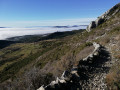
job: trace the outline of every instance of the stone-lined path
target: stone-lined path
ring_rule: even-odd
[[[64,72],[61,77],[56,79],[56,80],[51,82],[49,85],[45,86],[41,86],[38,90],[103,90],[107,87],[105,83],[105,79],[106,75],[109,71],[110,67],[112,63],[111,62],[111,58],[109,53],[106,49],[106,48],[96,43],[93,43],[93,45],[95,48],[93,52],[85,58],[79,61],[79,64],[75,67],[72,68],[70,72],[68,71],[64,71]]]

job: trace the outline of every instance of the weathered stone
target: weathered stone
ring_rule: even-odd
[[[88,33],[91,29],[91,28],[95,28],[96,26],[96,22],[94,21],[93,20],[87,28]]]
[[[105,21],[105,19],[101,17],[102,18],[98,18],[95,22],[96,26],[100,25],[101,24]],[[91,28],[92,30],[92,27]]]
[[[102,67],[99,71],[99,68],[95,68],[97,66],[99,66],[99,63],[94,62],[100,60],[97,58],[96,60],[96,57],[100,57],[100,54],[102,54],[101,51],[105,49],[100,45],[94,42],[93,44],[94,48],[95,48],[93,52],[85,58],[80,60],[78,65],[77,66],[72,68],[71,71],[64,71],[61,77],[59,78],[57,77],[55,81],[53,81],[48,85],[45,87],[41,86],[38,90],[75,90],[79,89],[78,90],[84,89],[88,90],[86,89],[94,90],[102,88],[103,89],[105,88],[105,84],[103,83],[103,79],[104,75],[101,75],[100,72],[107,73],[105,72],[107,71],[103,72],[104,70],[103,66],[104,67],[105,65],[104,64],[100,66]],[[88,74],[90,77],[91,75],[91,71],[93,71],[92,73],[96,73],[92,76],[93,78],[94,79],[88,78],[88,79],[86,82],[87,77],[83,76]],[[92,65],[94,64],[94,68],[93,66],[91,68],[91,64]],[[106,58],[108,58],[107,56]]]
[[[120,6],[120,3],[111,8],[112,8],[96,19],[95,21],[92,21],[88,26],[86,30],[89,32],[90,32],[92,28],[92,29],[95,28],[106,21],[106,20],[110,19],[111,17],[114,16],[116,13],[120,12],[120,9],[118,7]],[[118,8],[118,9],[117,8]]]
[[[64,80],[59,80],[61,84],[62,83],[66,83],[66,81]]]
[[[70,81],[71,77],[71,76],[70,72],[66,71],[65,70],[61,77],[63,79],[66,81]]]
[[[42,86],[38,89],[36,90],[44,90],[46,89]]]

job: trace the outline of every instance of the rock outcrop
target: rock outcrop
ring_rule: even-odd
[[[64,71],[61,77],[56,79],[56,80],[51,82],[49,85],[45,86],[41,86],[38,90],[75,90],[88,89],[94,87],[94,89],[101,89],[105,88],[105,84],[103,82],[101,85],[100,81],[99,83],[94,82],[97,80],[93,80],[94,84],[92,82],[92,86],[91,83],[89,87],[90,80],[92,80],[94,74],[94,78],[95,76],[95,75],[99,82],[100,79],[100,77],[97,72],[101,72],[106,71],[106,70],[102,68],[104,63],[108,60],[109,57],[110,59],[109,55],[107,55],[104,53],[103,48],[102,46],[96,43],[93,43],[93,45],[95,48],[93,52],[85,58],[79,61],[79,64],[75,67],[72,68],[71,71]],[[104,57],[104,59],[105,60],[101,60],[102,59],[100,56]],[[93,73],[93,74],[92,76],[91,73]],[[104,54],[106,55],[102,55],[103,54]],[[99,62],[101,63],[98,63]],[[97,84],[99,85],[96,85]]]
[[[95,28],[106,21],[107,20],[109,19],[117,13],[120,12],[120,3],[119,3],[113,7],[109,10],[99,17],[94,21],[92,21],[89,25],[86,30],[89,32],[91,31],[91,29]]]

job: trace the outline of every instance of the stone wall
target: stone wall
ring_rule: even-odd
[[[94,62],[93,59],[94,61],[96,57],[100,55],[101,46],[98,44],[97,43],[93,43],[93,45],[95,48],[93,52],[85,58],[81,60],[80,60],[79,64],[75,67],[72,68],[71,71],[64,71],[60,78],[58,78],[58,76],[56,80],[51,82],[49,85],[45,86],[44,85],[42,86],[38,89],[36,90],[81,90],[82,88],[81,84],[80,86],[80,82],[81,82],[83,78],[82,74],[80,74],[82,71],[81,67],[85,69],[87,67],[83,64],[86,63],[86,64],[88,63],[90,64]]]

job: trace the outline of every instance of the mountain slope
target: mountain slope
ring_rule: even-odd
[[[79,83],[82,88],[82,89],[86,89],[90,87],[94,88],[98,88],[95,86],[104,84],[105,83],[106,86],[101,88],[108,89],[117,89],[119,90],[120,86],[120,72],[119,74],[120,68],[119,64],[120,62],[120,8],[119,10],[120,4],[116,4],[118,5],[114,6],[118,8],[111,9],[108,15],[110,18],[104,21],[97,26],[93,28],[92,29],[91,27],[89,32],[85,30],[83,32],[77,33],[76,34],[61,38],[57,39],[53,39],[45,40],[37,42],[29,43],[21,43],[13,44],[5,48],[1,49],[0,54],[0,82],[1,80],[0,88],[2,89],[11,88],[15,89],[24,90],[28,89],[35,90],[39,88],[39,87],[43,85],[48,85],[53,79],[54,81],[56,77],[60,77],[65,70],[70,71],[74,67],[75,67],[80,64],[80,68],[79,73],[82,78]],[[90,66],[89,63],[81,61],[82,60],[94,51],[93,42],[99,43],[102,47],[100,51],[101,51],[101,53],[98,57],[94,59],[95,63]],[[94,68],[92,68],[92,73],[89,67],[93,65]],[[117,13],[114,14],[112,13],[117,10]],[[95,67],[96,64],[101,67]],[[85,80],[87,79],[89,75],[90,79],[90,82],[89,79]],[[101,76],[101,77],[98,78],[97,76]],[[100,78],[100,83],[98,79],[99,79]],[[105,74],[101,74],[105,72]],[[104,61],[105,59],[106,63]],[[96,71],[98,70],[99,72]]]
[[[91,31],[92,28],[95,28],[101,24],[105,22],[115,16],[116,14],[120,12],[120,3],[119,3],[113,7],[109,10],[104,13],[104,14],[99,17],[94,21],[93,20],[87,28],[87,31]]]
[[[70,35],[75,35],[73,34],[79,33],[83,31],[82,29],[78,30],[68,31],[60,32],[56,32],[47,34],[39,35],[31,35],[19,36],[6,39],[9,41],[14,41],[22,43],[31,43],[41,41],[43,40],[56,39],[62,38]]]
[[[1,45],[0,43],[0,49],[4,48],[12,44],[17,43],[13,41],[1,40],[0,41]]]
[[[104,81],[105,77],[105,76],[108,72],[110,68],[108,67],[112,64],[110,64],[111,60],[109,52],[105,48],[98,44],[94,43],[93,44],[93,45],[95,48],[93,52],[85,58],[80,60],[77,66],[72,68],[71,71],[64,71],[61,77],[56,79],[56,80],[51,82],[49,85],[45,86],[41,86],[38,90],[54,90],[52,89],[59,90],[75,90],[79,89],[80,90],[85,89],[94,90],[99,89],[103,89],[107,87]]]
[[[75,81],[71,79],[70,80],[69,82],[73,81],[71,82],[73,82],[70,86],[70,83],[65,82],[67,80],[63,79],[64,83],[59,82],[62,81],[58,79],[57,80],[53,82],[55,83],[51,82],[50,87],[49,86],[43,87],[40,88],[40,90],[43,88],[46,90],[52,88],[60,89],[61,88],[67,90],[72,90],[70,89],[76,90],[77,88],[82,89],[88,89],[92,90],[99,89],[120,89],[119,76],[119,63],[118,65],[120,59],[119,55],[120,55],[120,34],[120,3],[116,5],[107,12],[100,17],[95,21],[92,21],[97,25],[93,26],[91,24],[88,26],[89,30],[88,29],[86,30],[90,32],[88,33],[84,33],[84,35],[87,35],[88,40],[86,41],[95,41],[99,43],[107,48],[107,51],[104,50],[104,49],[101,51],[102,55],[98,54],[100,55],[96,58],[95,56],[96,64],[92,63],[92,69],[91,66],[88,62],[88,65],[87,62],[85,63],[80,60],[80,62],[83,63],[79,66],[83,68],[78,69],[78,71],[77,71],[80,78],[78,85],[75,82],[77,82],[77,78]],[[68,74],[64,74],[68,76],[64,77],[69,79],[70,77]],[[74,79],[78,77],[76,75],[76,77],[74,76]],[[63,84],[67,85],[68,83],[68,86],[64,86]],[[94,65],[96,66],[97,64],[97,67],[94,67]],[[107,54],[106,52],[108,52],[108,56]],[[72,79],[73,77],[73,76],[71,77]],[[101,67],[99,66],[102,65]],[[93,58],[92,60],[94,60]],[[75,83],[75,85],[73,84]]]

